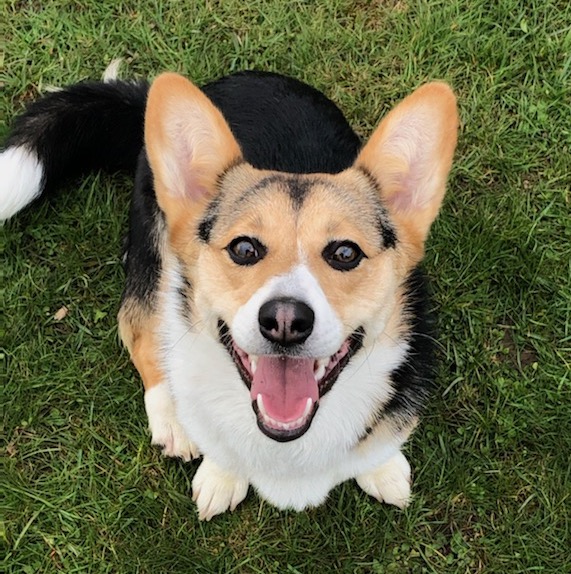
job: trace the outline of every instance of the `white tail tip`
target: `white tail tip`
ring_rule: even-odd
[[[122,58],[118,58],[111,61],[111,62],[107,67],[103,74],[102,78],[103,82],[108,83],[117,80],[119,77],[119,71],[121,67],[123,60]]]
[[[44,169],[37,155],[24,146],[13,146],[0,153],[0,221],[4,221],[10,218],[40,195],[43,187]]]

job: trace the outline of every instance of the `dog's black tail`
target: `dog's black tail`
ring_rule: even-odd
[[[22,115],[16,118],[0,156],[0,220],[8,219],[42,194],[51,192],[67,179],[94,170],[102,169],[108,171],[127,170],[134,173],[138,156],[143,145],[144,116],[148,85],[144,82],[127,82],[114,80],[99,82],[87,82],[74,85],[51,93],[32,103]]]

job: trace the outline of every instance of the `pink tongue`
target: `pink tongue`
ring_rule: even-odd
[[[265,409],[270,417],[280,422],[291,422],[302,416],[309,397],[315,403],[319,398],[317,382],[314,377],[314,359],[305,359],[286,357],[260,356],[251,386],[251,399],[256,402],[258,394],[261,394]]]

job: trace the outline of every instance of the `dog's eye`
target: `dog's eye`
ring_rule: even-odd
[[[358,245],[350,241],[333,241],[326,246],[322,253],[322,255],[326,262],[333,268],[337,270],[346,271],[351,270],[358,266],[365,255]]]
[[[263,258],[267,254],[267,249],[255,238],[241,236],[231,241],[226,248],[229,255],[232,260],[239,265],[253,265]]]

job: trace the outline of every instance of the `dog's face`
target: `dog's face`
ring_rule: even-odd
[[[181,263],[192,290],[192,322],[211,333],[228,352],[250,396],[260,430],[278,442],[296,439],[308,430],[322,396],[330,390],[354,354],[383,336],[397,339],[402,323],[393,319],[403,314],[402,282],[422,258],[425,238],[440,206],[456,140],[457,118],[454,98],[448,86],[433,83],[418,90],[386,117],[359,155],[354,166],[338,174],[290,174],[258,170],[242,160],[239,148],[221,114],[200,91],[180,76],[166,74],[155,81],[149,95],[146,122],[146,146],[154,176],[157,199],[166,216],[170,242]]]
[[[226,346],[247,386],[262,430],[277,440],[289,440],[298,437],[308,428],[321,396],[329,390],[350,358],[362,345],[364,333],[378,327],[374,324],[391,305],[396,280],[392,226],[382,208],[372,181],[356,169],[339,177],[324,174],[303,176],[260,172],[243,163],[228,169],[220,182],[219,200],[208,215],[210,232],[199,252],[194,282],[196,286],[196,315],[203,315],[205,309],[217,321],[220,339]]]

